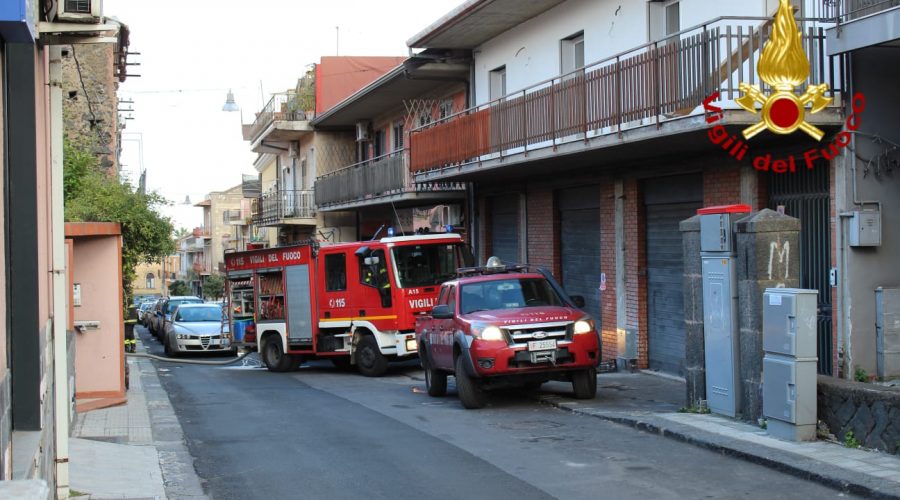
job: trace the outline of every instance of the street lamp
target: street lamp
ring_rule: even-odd
[[[227,94],[226,100],[223,106],[222,111],[231,112],[240,110],[240,107],[236,104],[233,93],[230,88]]]

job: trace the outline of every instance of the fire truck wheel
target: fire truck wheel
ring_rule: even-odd
[[[447,373],[443,371],[437,370],[430,367],[425,367],[425,378],[427,391],[430,396],[435,397],[441,397],[446,395],[447,387]]]
[[[477,380],[472,378],[467,375],[463,357],[458,356],[455,365],[455,375],[458,395],[461,402],[466,409],[476,409],[483,408],[487,402],[487,395]]]
[[[597,382],[597,376],[596,369],[592,367],[585,370],[577,371],[572,374],[572,382],[575,399],[592,399],[596,396]]]
[[[293,366],[294,362],[293,357],[284,353],[280,343],[276,337],[272,337],[266,341],[263,351],[263,360],[268,370],[274,372],[285,372],[290,370]]]
[[[360,341],[357,349],[356,356],[357,366],[360,373],[369,377],[378,377],[383,375],[387,369],[387,361],[380,351],[376,339],[371,335],[364,335]]]

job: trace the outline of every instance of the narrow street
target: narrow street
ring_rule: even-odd
[[[209,367],[156,362],[161,378],[183,427],[195,467],[211,498],[421,498],[437,495],[443,498],[802,498],[832,498],[846,495],[763,467],[611,423],[568,413],[539,403],[514,392],[495,395],[492,406],[479,412],[462,410],[451,383],[451,394],[442,400],[427,397],[421,372],[415,362],[394,366],[386,377],[374,379],[335,369],[328,363],[312,363],[293,373],[278,374],[247,366]],[[141,338],[153,353],[162,355],[161,345],[140,327]]]

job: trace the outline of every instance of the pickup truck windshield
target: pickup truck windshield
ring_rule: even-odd
[[[458,244],[433,244],[429,245],[413,245],[396,247],[392,249],[393,261],[398,271],[399,283],[399,288],[409,288],[436,285],[455,277],[457,268],[462,265]]]
[[[532,307],[555,306],[565,306],[564,302],[557,294],[546,280],[539,278],[523,278],[517,279],[494,280],[467,284],[463,285],[460,292],[460,310],[463,315],[478,311]]]

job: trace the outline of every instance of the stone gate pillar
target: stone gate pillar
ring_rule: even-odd
[[[705,372],[705,358],[703,312],[702,265],[700,251],[700,216],[696,215],[681,222],[680,226],[683,242],[683,261],[684,269],[683,280],[685,335],[685,353],[686,407],[698,406],[699,400],[706,400]]]

